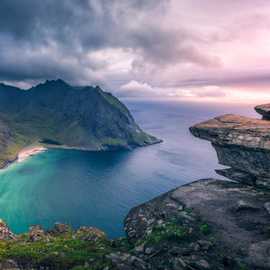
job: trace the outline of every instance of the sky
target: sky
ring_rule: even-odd
[[[270,102],[270,0],[264,0],[140,0],[0,0],[0,81],[26,88],[48,79],[60,78],[74,85],[98,85],[122,98],[127,98],[208,100],[223,102]]]

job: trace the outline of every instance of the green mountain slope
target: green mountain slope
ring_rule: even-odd
[[[28,90],[23,90],[2,84],[0,84],[0,167],[3,167],[16,158],[19,151],[26,146],[39,143],[50,147],[69,147],[94,151],[105,150],[130,149],[139,146],[143,146],[160,142],[161,141],[152,136],[147,134],[141,130],[128,110],[119,100],[109,93],[104,92],[100,87],[74,87],[61,80],[55,80],[53,81],[47,81]]]

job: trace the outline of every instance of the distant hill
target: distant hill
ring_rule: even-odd
[[[160,142],[158,139],[144,132],[136,123],[126,106],[111,94],[103,91],[100,87],[74,87],[59,79],[57,80],[47,81],[28,90],[23,90],[0,83],[0,167],[4,167],[9,163],[16,159],[18,152],[24,147],[35,144],[44,144],[50,147],[68,147],[93,151],[106,150],[129,149],[139,146],[143,146]]]

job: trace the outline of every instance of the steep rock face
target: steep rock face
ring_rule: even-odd
[[[191,133],[195,136],[210,141],[217,152],[218,159],[220,164],[230,167],[229,169],[217,170],[218,173],[231,179],[258,186],[270,188],[270,121],[256,119],[235,115],[224,115],[196,125],[190,128]]]
[[[152,269],[211,269],[215,270],[222,269],[234,270],[245,269],[270,269],[269,251],[270,247],[269,233],[270,211],[270,191],[257,191],[253,187],[231,182],[212,179],[205,179],[178,188],[156,198],[131,210],[125,221],[125,228],[129,238],[137,247],[137,256],[141,257],[140,253],[152,265]]]
[[[103,91],[98,87],[74,87],[61,80],[49,81],[27,90],[25,90],[0,84],[0,167],[15,159],[19,149],[30,144],[41,143],[53,146],[58,146],[69,147],[90,150],[111,150],[123,148],[132,148],[138,146],[142,146],[160,142],[158,139],[143,132],[137,124],[125,105],[112,95]]]

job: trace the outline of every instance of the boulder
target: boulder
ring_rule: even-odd
[[[50,233],[54,235],[65,234],[72,231],[72,230],[71,226],[70,226],[66,224],[59,223],[55,223],[54,227]]]
[[[42,240],[46,238],[46,234],[43,228],[39,225],[34,225],[30,227],[29,232],[29,237],[30,241],[34,242]]]
[[[78,238],[85,241],[91,241],[95,242],[100,239],[104,239],[106,238],[106,234],[101,230],[97,228],[91,227],[90,227],[83,226],[79,228],[76,233],[77,238]]]
[[[15,240],[16,238],[16,237],[11,231],[7,225],[4,221],[0,219],[0,240]]]
[[[5,260],[7,261],[0,262],[0,270],[19,270],[21,269],[18,265],[16,261],[12,260]]]

